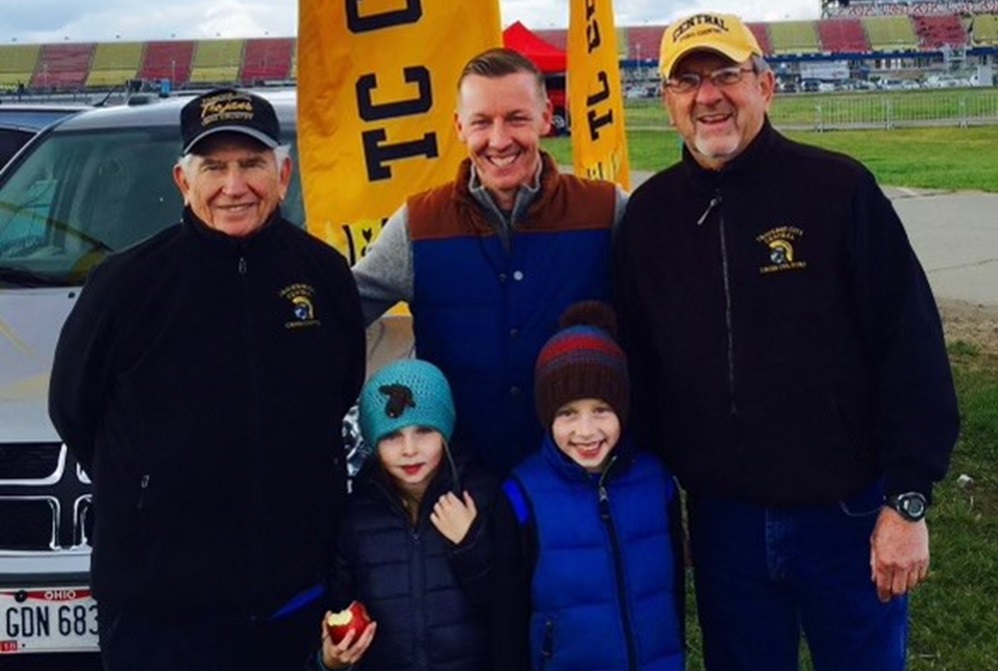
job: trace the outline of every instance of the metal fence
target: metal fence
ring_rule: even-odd
[[[772,108],[771,117],[774,124],[781,127],[818,130],[879,128],[884,129],[921,126],[965,126],[998,123],[998,92],[986,96],[916,97],[869,95],[839,96],[814,99],[808,114],[800,108],[785,108],[777,102]]]
[[[801,95],[797,94],[780,94],[774,99],[769,115],[774,125],[780,128],[794,130],[870,129],[888,129],[921,126],[961,126],[998,124],[998,89],[960,89],[947,91],[877,92]],[[669,122],[660,99],[628,99],[627,104],[628,128],[669,126]]]

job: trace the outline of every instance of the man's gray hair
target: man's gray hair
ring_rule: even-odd
[[[284,162],[290,158],[291,149],[290,145],[279,145],[272,150],[274,154],[278,172]],[[187,154],[179,157],[176,164],[184,171],[184,173],[189,175],[192,168],[193,162],[196,154],[192,153]]]
[[[770,72],[771,68],[768,63],[762,56],[753,54],[750,59],[754,70],[757,73]]]

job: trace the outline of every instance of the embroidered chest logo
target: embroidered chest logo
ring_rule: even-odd
[[[285,329],[293,329],[318,326],[322,323],[316,317],[313,297],[315,293],[314,288],[308,284],[298,283],[286,287],[280,291],[280,296],[290,302],[289,308],[292,318],[284,323]]]
[[[379,392],[387,397],[387,402],[385,408],[385,414],[390,418],[396,419],[402,415],[408,407],[416,408],[412,390],[407,386],[400,384],[392,384],[379,387]]]
[[[757,237],[756,241],[765,246],[767,263],[759,267],[760,273],[765,274],[793,270],[804,270],[807,266],[807,262],[799,258],[799,249],[795,251],[795,246],[805,233],[800,229],[790,226],[784,226],[770,230]]]

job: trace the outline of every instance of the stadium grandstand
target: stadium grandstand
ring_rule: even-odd
[[[747,23],[781,79],[805,77],[804,71],[815,71],[816,67],[800,65],[824,61],[848,64],[835,70],[835,77],[861,78],[898,75],[903,79],[926,79],[929,75],[984,68],[992,71],[998,62],[998,0],[821,0],[821,19]],[[226,85],[260,86],[293,84],[297,77],[296,40],[292,37],[258,38],[0,45],[0,94],[52,94],[97,92],[137,86],[160,91]],[[665,25],[618,26],[616,43],[626,80],[655,78],[659,45]],[[544,29],[535,31],[539,37],[558,48],[567,48],[566,29]],[[990,73],[983,81],[992,83]]]
[[[145,44],[140,42],[113,43],[97,43],[89,73],[86,79],[86,87],[100,89],[111,88],[136,78],[142,63]]]
[[[217,39],[215,40],[201,40],[195,44],[193,64],[189,80],[191,84],[206,85],[237,82],[243,60],[246,40],[228,39]]]
[[[288,38],[247,39],[238,81],[245,85],[261,85],[268,82],[283,81],[291,79],[292,67],[295,51],[295,40]]]
[[[0,45],[0,86],[22,89],[30,84],[38,63],[38,57],[42,50],[42,45]]]

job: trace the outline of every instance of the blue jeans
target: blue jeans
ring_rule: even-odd
[[[907,598],[894,599],[885,604],[880,602],[870,576],[870,536],[881,508],[882,490],[879,483],[858,497],[831,505],[783,509],[691,496],[688,501],[689,527],[699,618],[703,634],[705,667],[710,671],[798,671],[801,632],[805,636],[816,671],[902,671],[905,667],[907,628]]]

